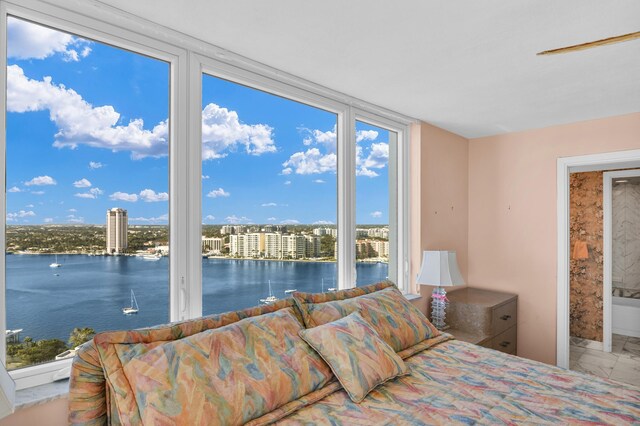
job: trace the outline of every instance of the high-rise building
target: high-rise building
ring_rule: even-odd
[[[219,254],[222,252],[222,248],[224,244],[223,238],[219,238],[213,237],[209,238],[202,236],[202,252],[211,252],[215,254]]]
[[[128,233],[128,219],[127,210],[119,208],[113,208],[108,210],[107,209],[106,218],[106,251],[110,254],[119,254],[124,252],[128,246],[127,231]]]

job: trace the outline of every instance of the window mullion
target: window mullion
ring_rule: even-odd
[[[355,160],[356,156],[355,133],[355,116],[350,106],[338,118],[338,224],[338,251],[337,255],[338,265],[338,284],[341,289],[355,287],[356,279],[355,256],[355,172],[356,167]]]

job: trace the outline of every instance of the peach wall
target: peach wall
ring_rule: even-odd
[[[467,278],[468,214],[468,166],[469,144],[467,139],[426,123],[413,125],[410,152],[410,161],[411,175],[410,179],[411,239],[410,274],[412,286],[415,290],[415,280],[420,268],[423,250],[455,250],[463,277]],[[426,310],[431,289],[427,286],[421,286],[424,300],[420,304]]]
[[[51,426],[66,426],[68,423],[67,419],[68,405],[68,398],[60,398],[49,402],[21,409],[0,421],[0,426],[40,426],[44,425]]]
[[[470,140],[469,147],[469,286],[513,292],[519,294],[518,331],[518,355],[552,364],[556,362],[556,237],[556,166],[558,157],[564,157],[640,148],[640,113]]]

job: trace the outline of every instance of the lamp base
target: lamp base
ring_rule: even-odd
[[[439,286],[433,289],[432,296],[432,310],[431,314],[432,320],[433,325],[439,330],[445,330],[450,327],[445,323],[446,312],[446,308],[448,300],[446,297],[446,290],[442,287]]]

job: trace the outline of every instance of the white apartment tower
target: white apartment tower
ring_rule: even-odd
[[[119,208],[114,208],[107,210],[106,221],[107,228],[106,231],[106,249],[108,254],[121,254],[128,246],[127,231],[128,233],[128,219],[127,210]]]

